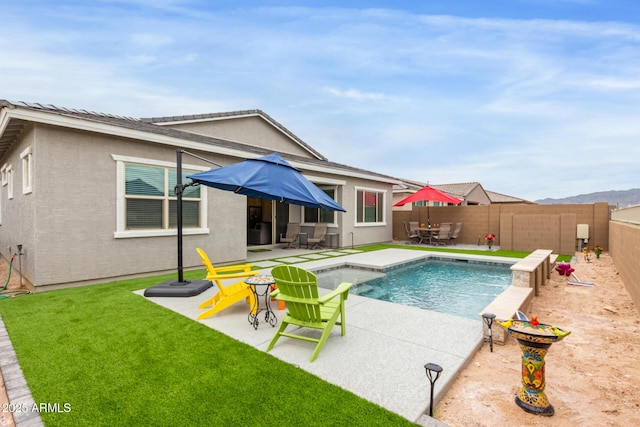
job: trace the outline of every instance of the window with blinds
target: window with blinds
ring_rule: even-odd
[[[177,173],[175,169],[159,166],[153,166],[137,164],[125,164],[125,230],[169,229],[177,227],[177,200],[175,189]],[[200,227],[200,207],[201,199],[199,186],[185,187],[183,194],[183,228],[195,228]],[[197,171],[182,169],[182,183],[190,182],[185,176],[196,173]]]

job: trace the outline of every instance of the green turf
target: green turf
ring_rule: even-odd
[[[276,425],[292,426],[313,425],[411,425],[408,421],[351,393],[330,384],[304,371],[135,295],[131,291],[148,287],[171,278],[164,276],[46,292],[0,301],[0,311],[13,343],[22,368],[36,403],[52,403],[69,404],[70,413],[42,413],[44,425],[53,426],[184,426],[207,425],[251,426]],[[202,278],[203,271],[185,273],[185,278]]]
[[[144,289],[174,277],[162,276],[38,293],[17,298],[0,300],[0,311],[36,403],[69,404],[69,413],[42,413],[43,420],[47,426],[97,426],[134,425],[138,426],[255,425],[305,426],[310,425],[411,425],[408,421],[384,409],[295,367],[133,294],[133,290]],[[414,250],[441,251],[521,258],[529,254],[525,252],[471,250],[402,246]],[[363,252],[399,247],[389,244],[358,246]],[[204,270],[185,271],[185,279],[201,279],[204,275]]]

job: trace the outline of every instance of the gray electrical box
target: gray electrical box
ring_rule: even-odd
[[[577,229],[578,251],[582,253],[582,245],[584,242],[585,246],[588,242],[589,236],[589,225],[587,224],[577,224]]]
[[[577,224],[577,239],[588,239],[589,237],[589,224]]]

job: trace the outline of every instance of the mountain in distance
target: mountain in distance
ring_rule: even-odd
[[[536,203],[543,204],[587,204],[599,202],[606,202],[610,205],[614,205],[619,208],[640,205],[640,188],[634,188],[636,189],[603,191],[555,199],[551,198],[536,200]]]

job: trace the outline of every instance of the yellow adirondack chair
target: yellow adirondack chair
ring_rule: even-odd
[[[243,299],[252,307],[256,307],[253,294],[248,285],[244,283],[244,279],[255,275],[259,273],[258,271],[251,271],[252,264],[239,265],[224,267],[213,267],[207,255],[201,248],[196,248],[197,251],[207,269],[207,274],[206,279],[210,281],[214,281],[218,288],[218,293],[200,304],[197,308],[209,308],[198,315],[197,320],[201,320],[209,317],[219,312]],[[227,286],[223,285],[222,280],[234,278],[243,278],[239,281]]]
[[[277,289],[271,292],[271,296],[277,300],[286,302],[287,311],[278,330],[267,347],[267,351],[271,350],[280,336],[288,337],[317,343],[311,357],[311,363],[315,360],[336,324],[341,326],[341,335],[344,336],[346,332],[344,302],[347,298],[351,283],[342,283],[333,291],[322,297],[318,296],[317,278],[313,273],[298,267],[286,265],[273,267],[271,273],[277,283]],[[311,336],[299,335],[284,331],[288,325],[294,325],[300,328],[313,328],[323,331],[319,339]]]

